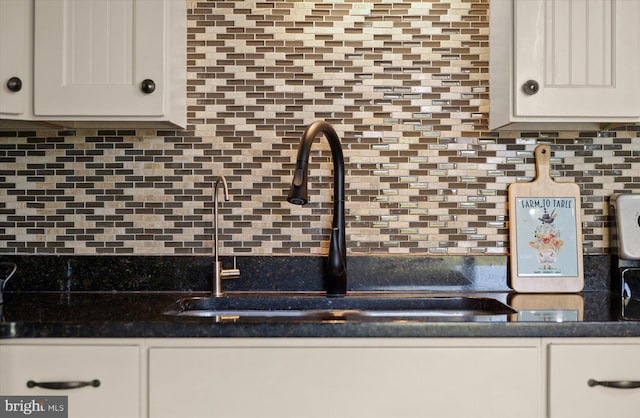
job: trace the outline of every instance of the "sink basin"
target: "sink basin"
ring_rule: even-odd
[[[164,312],[165,315],[195,317],[211,317],[219,319],[249,320],[254,319],[313,321],[506,321],[507,316],[516,312],[508,306],[495,299],[487,297],[451,296],[407,297],[348,297],[342,298],[298,297],[186,297],[178,300]]]

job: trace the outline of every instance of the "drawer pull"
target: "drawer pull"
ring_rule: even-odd
[[[600,386],[618,389],[631,389],[640,388],[640,381],[625,381],[623,380],[619,381],[600,381],[593,379],[589,379],[587,383],[591,387]]]
[[[88,386],[96,387],[100,387],[100,380],[94,379],[95,380],[82,382],[82,381],[56,382],[36,382],[30,379],[27,383],[27,387],[30,388],[39,387],[39,388],[55,390],[61,390],[76,389]]]

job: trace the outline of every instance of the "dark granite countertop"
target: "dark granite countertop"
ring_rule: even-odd
[[[508,258],[503,256],[391,257],[350,257],[349,298],[361,298],[363,294],[395,298],[455,295],[470,296],[489,296],[516,309],[519,313],[486,318],[420,318],[333,318],[329,320],[316,317],[243,318],[229,321],[212,318],[178,317],[163,314],[177,299],[187,296],[207,296],[211,293],[212,257],[118,256],[2,256],[0,261],[17,264],[17,270],[5,288],[4,304],[0,306],[0,338],[74,338],[257,337],[640,337],[640,322],[622,320],[622,310],[626,309],[625,316],[640,319],[640,298],[631,298],[633,303],[623,307],[618,281],[611,279],[611,265],[607,256],[585,257],[585,291],[576,295],[527,295],[514,293],[508,285]],[[277,295],[291,295],[323,298],[323,257],[255,257],[238,257],[238,268],[242,271],[240,279],[225,281],[223,287],[230,296],[270,299]],[[556,322],[559,314],[565,315],[565,322]],[[224,258],[225,266],[232,265],[232,259]],[[640,287],[633,294],[640,294]]]
[[[620,300],[609,292],[596,291],[572,295],[552,295],[541,298],[536,295],[518,295],[508,292],[500,292],[489,295],[512,306],[521,305],[521,311],[562,311],[573,310],[577,319],[553,323],[548,315],[541,315],[541,322],[517,320],[520,315],[509,315],[499,322],[410,321],[399,322],[380,320],[356,321],[332,321],[273,318],[255,318],[245,321],[216,322],[214,318],[173,317],[162,313],[179,298],[186,296],[208,296],[207,292],[6,292],[0,324],[0,338],[102,338],[229,337],[640,337],[640,322],[620,320]],[[274,293],[252,294],[242,293],[241,297],[272,297]],[[411,293],[411,297],[442,295],[438,293]],[[563,300],[567,296],[570,304]]]

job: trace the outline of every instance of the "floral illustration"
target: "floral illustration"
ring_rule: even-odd
[[[549,214],[545,207],[542,217],[538,218],[541,222],[536,228],[534,232],[534,239],[529,241],[529,245],[537,251],[537,260],[543,270],[552,272],[557,270],[554,266],[557,260],[558,253],[564,242],[560,237],[560,232],[554,225],[554,221],[557,215],[555,209]]]

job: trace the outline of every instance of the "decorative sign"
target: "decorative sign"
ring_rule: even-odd
[[[520,197],[515,199],[516,217],[517,221],[516,228],[518,265],[518,276],[524,277],[531,276],[568,276],[573,277],[578,275],[578,249],[576,225],[576,199],[571,197]]]
[[[577,184],[566,182],[557,182],[550,178],[550,163],[551,151],[548,145],[540,144],[535,148],[536,178],[530,182],[518,182],[510,184],[508,189],[509,207],[510,267],[511,287],[518,292],[535,293],[570,293],[583,290],[582,231],[580,197],[580,190]]]

